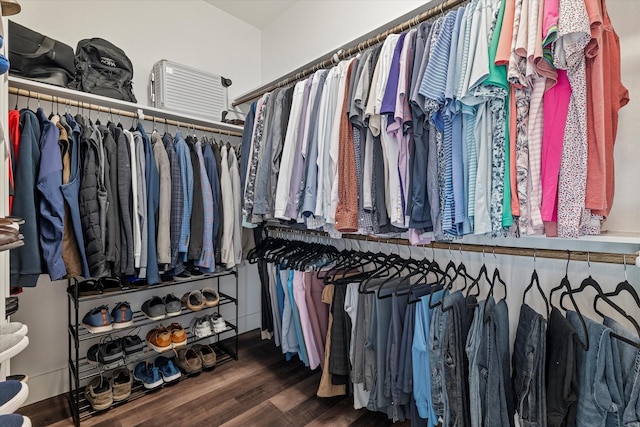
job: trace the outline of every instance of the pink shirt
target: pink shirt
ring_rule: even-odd
[[[558,79],[556,84],[544,94],[544,123],[541,166],[542,202],[540,210],[543,222],[557,222],[557,206],[559,171],[563,144],[564,130],[571,93],[571,87],[565,70],[558,70]]]
[[[320,366],[320,354],[316,346],[313,334],[313,332],[305,295],[304,273],[300,271],[294,271],[293,288],[294,299],[299,312],[301,325],[309,361],[310,368],[314,369]]]

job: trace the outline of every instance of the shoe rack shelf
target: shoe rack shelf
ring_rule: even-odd
[[[107,375],[111,371],[121,366],[128,366],[131,370],[136,363],[149,359],[153,359],[160,354],[170,356],[174,350],[159,353],[145,346],[142,350],[126,356],[122,359],[107,366],[99,365],[89,361],[86,356],[80,354],[80,345],[84,342],[97,343],[110,336],[119,337],[139,328],[174,321],[188,314],[209,314],[220,311],[220,307],[231,304],[235,305],[235,318],[238,319],[238,276],[236,268],[194,277],[187,280],[177,280],[144,287],[124,287],[121,291],[104,293],[98,295],[78,296],[78,287],[70,287],[74,292],[68,292],[68,336],[69,402],[75,425],[79,426],[81,421],[104,411],[95,411],[85,397],[84,386],[91,378],[101,375]],[[133,312],[133,324],[127,327],[99,333],[91,333],[81,325],[81,316],[92,307],[99,304],[101,299],[121,296],[125,297],[129,294],[141,292],[149,293],[149,297],[165,292],[171,292],[171,286],[194,284],[190,290],[197,289],[196,283],[214,278],[220,298],[218,305],[204,308],[195,312],[183,307],[179,314],[159,320],[150,320],[139,310]],[[200,342],[206,343],[212,346],[216,353],[216,366],[238,358],[238,327],[225,319],[225,330],[205,337],[197,337],[186,327],[187,346]],[[151,392],[155,392],[180,381],[187,380],[190,376],[183,373],[179,379],[152,389],[147,389],[139,382],[134,380],[130,397],[122,401],[114,402],[111,408],[124,404]],[[234,276],[236,297],[220,292],[220,278]],[[234,334],[222,340],[220,336]]]

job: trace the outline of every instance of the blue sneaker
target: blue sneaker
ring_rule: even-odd
[[[7,414],[5,415],[0,415],[0,425],[4,427],[31,427],[32,424],[29,418],[25,416],[17,414]]]
[[[29,389],[27,384],[17,381],[4,381],[0,383],[0,414],[11,414],[18,410],[27,399],[29,394]]]
[[[156,366],[152,365],[147,366],[146,362],[139,362],[135,367],[133,373],[133,377],[138,381],[142,382],[146,389],[153,389],[162,385],[163,381],[161,377],[158,369]]]
[[[112,318],[109,312],[108,306],[104,305],[91,309],[83,318],[82,325],[88,330],[92,333],[98,333],[110,331],[113,329]]]
[[[171,359],[167,358],[163,356],[158,356],[155,360],[154,364],[159,370],[164,382],[170,382],[179,379],[181,375],[180,371],[176,368]]]
[[[113,320],[113,328],[116,329],[126,328],[133,325],[133,313],[128,302],[118,302],[113,309],[111,313]]]

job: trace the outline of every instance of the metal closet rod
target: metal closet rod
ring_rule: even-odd
[[[469,0],[446,0],[438,5],[402,23],[345,50],[341,49],[329,58],[319,62],[308,68],[298,72],[294,71],[284,76],[278,81],[265,85],[234,100],[231,106],[235,107],[255,99],[266,93],[298,81],[312,74],[321,69],[327,68],[346,58],[350,57],[368,48],[384,41],[389,35],[394,34],[401,33],[423,22]]]
[[[86,109],[132,118],[139,118],[137,113],[132,112],[74,100],[72,99],[54,96],[24,89],[20,89],[13,87],[9,87],[9,93],[41,101],[51,102],[79,108]],[[143,120],[151,121],[157,123],[175,126],[186,126],[190,129],[199,130],[205,132],[217,133],[237,137],[242,137],[242,133],[215,128],[192,124],[186,121],[182,122],[170,119],[144,114]]]
[[[419,245],[419,247],[447,250],[458,250],[468,252],[474,252],[501,255],[535,257],[564,260],[597,262],[599,263],[620,264],[635,265],[638,254],[632,254],[597,252],[528,248],[511,247],[461,243],[452,242],[451,244],[439,242],[432,242],[427,245]],[[342,239],[346,239],[389,244],[411,246],[410,242],[406,239],[388,238],[380,238],[373,236],[366,236],[355,234],[345,234]],[[329,237],[328,233],[306,230],[299,230],[282,227],[278,227],[268,226],[269,231],[290,233],[293,234],[323,237]]]

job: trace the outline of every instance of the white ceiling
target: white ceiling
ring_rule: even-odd
[[[267,25],[274,19],[294,4],[298,0],[204,0],[208,3],[232,15],[249,24],[261,29]]]

